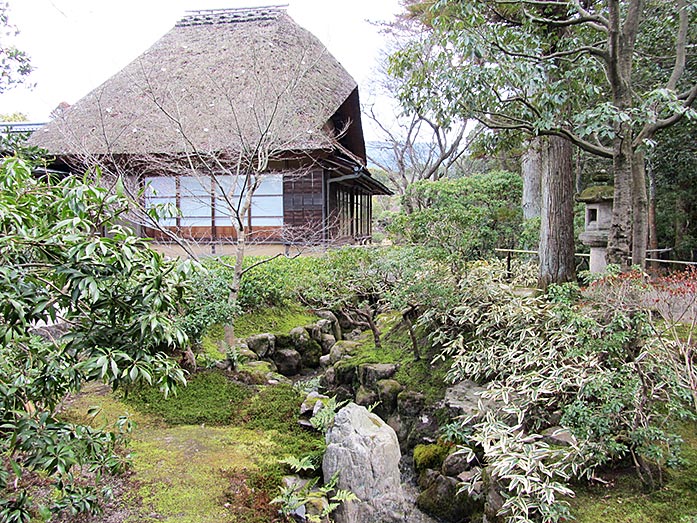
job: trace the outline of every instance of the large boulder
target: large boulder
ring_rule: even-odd
[[[327,447],[323,461],[323,473],[326,481],[336,473],[339,473],[338,488],[351,490],[362,501],[345,503],[336,513],[335,518],[336,523],[362,523],[371,522],[389,523],[406,521],[408,509],[400,481],[399,463],[401,456],[397,438],[392,428],[376,415],[361,406],[351,403],[339,411],[336,415],[333,426],[327,433]]]
[[[276,338],[273,334],[267,333],[250,336],[245,340],[247,347],[261,358],[267,358],[273,355],[275,347]]]
[[[277,367],[277,372],[284,376],[292,376],[299,373],[301,366],[301,356],[299,352],[293,349],[282,349],[280,350],[276,350],[273,356],[273,360]]]
[[[417,499],[417,506],[425,512],[447,522],[457,523],[470,520],[470,516],[477,512],[481,512],[481,503],[473,500],[465,493],[458,493],[459,487],[457,479],[445,476],[434,470],[428,470],[420,477],[420,484],[423,489]]]
[[[396,372],[397,366],[393,364],[366,363],[368,364],[360,364],[358,374],[360,384],[368,388],[375,389],[377,382],[380,380],[392,378]]]

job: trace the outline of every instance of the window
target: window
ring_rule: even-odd
[[[160,225],[168,227],[185,227],[208,228],[211,237],[215,236],[213,227],[230,227],[237,207],[242,204],[244,177],[219,176],[215,179],[203,176],[163,177],[146,177],[145,203],[146,209],[168,204],[179,211],[179,216],[160,218]],[[283,189],[283,174],[269,174],[264,175],[252,199],[252,204],[246,221],[252,227],[282,227],[284,222]]]
[[[170,209],[173,210],[177,208],[176,193],[177,195],[176,183],[176,179],[169,177],[159,177],[155,178],[145,178],[145,206],[147,210],[156,207],[162,208],[161,214],[172,214],[166,212]],[[176,216],[160,218],[160,225],[169,227],[178,225]],[[168,205],[169,209],[163,208]]]
[[[181,212],[180,226],[184,227],[201,226],[206,226],[210,227],[212,224],[212,209],[211,186],[212,180],[208,178],[188,176],[179,177],[179,193],[180,195],[179,208]]]

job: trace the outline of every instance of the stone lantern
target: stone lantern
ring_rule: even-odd
[[[595,273],[604,272],[607,264],[606,255],[609,233],[611,227],[614,187],[610,185],[597,185],[585,189],[581,194],[577,196],[576,200],[585,204],[585,230],[578,236],[581,242],[590,247],[590,272]]]

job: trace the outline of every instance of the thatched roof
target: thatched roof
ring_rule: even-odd
[[[235,153],[259,145],[274,152],[282,150],[304,151],[333,148],[332,130],[351,117],[355,119],[344,140],[355,155],[364,159],[356,83],[316,37],[296,24],[281,8],[258,8],[192,12],[141,56],[33,135],[31,141],[57,155],[122,155],[175,154],[194,151]]]

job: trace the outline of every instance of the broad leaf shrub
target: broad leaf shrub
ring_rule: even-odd
[[[463,421],[461,438],[472,459],[479,458],[482,466],[467,487],[472,488],[481,480],[498,489],[505,500],[498,514],[507,521],[562,521],[569,517],[566,497],[573,495],[568,483],[573,479],[589,478],[601,467],[632,467],[648,488],[660,485],[662,468],[679,463],[679,438],[671,432],[671,420],[696,415],[688,389],[684,388],[685,363],[673,347],[654,333],[648,314],[636,294],[645,292],[645,279],[626,275],[610,276],[583,294],[572,284],[551,287],[548,296],[534,297],[521,296],[483,265],[462,277],[460,303],[448,312],[436,337],[444,348],[442,358],[451,358],[450,380],[473,379],[488,386],[483,398],[497,401],[498,407],[481,418]],[[551,446],[541,432],[560,426],[574,435],[568,446]]]
[[[107,493],[100,486],[101,475],[120,471],[125,464],[116,451],[128,423],[102,430],[60,421],[57,406],[67,393],[77,393],[85,380],[97,379],[116,387],[140,383],[153,384],[166,394],[185,382],[183,372],[170,357],[188,343],[186,334],[179,326],[179,304],[185,294],[192,265],[166,260],[117,222],[127,206],[125,198],[102,188],[92,177],[57,180],[33,177],[30,165],[17,158],[5,158],[0,165],[0,448],[0,521],[24,521],[61,512],[98,512],[98,500]],[[35,499],[32,485],[39,484],[54,490],[54,496]],[[58,322],[62,325],[62,331],[41,326]]]
[[[193,344],[200,344],[203,337],[213,325],[224,325],[233,321],[241,312],[239,304],[229,299],[229,281],[221,265],[205,260],[198,270],[193,272],[189,282],[190,289],[182,303],[183,313],[180,326]]]
[[[414,212],[398,214],[387,229],[397,241],[431,248],[438,258],[458,268],[468,261],[491,257],[495,248],[513,248],[517,246],[523,227],[523,218],[520,203],[522,195],[522,179],[518,174],[504,171],[495,171],[483,174],[477,174],[453,180],[420,181],[410,185],[404,197],[405,201],[413,202]],[[523,241],[526,245],[531,240],[527,235]]]

